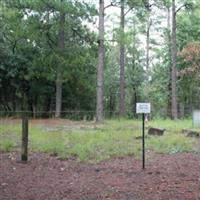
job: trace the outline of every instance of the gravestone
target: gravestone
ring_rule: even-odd
[[[164,135],[164,131],[166,131],[166,129],[154,128],[150,127],[148,131],[148,134],[151,135],[155,135],[160,136]]]
[[[182,129],[182,134],[185,134],[186,137],[192,137],[199,138],[200,137],[200,133],[196,131],[192,130],[184,129]]]
[[[194,110],[193,113],[193,126],[198,127],[200,127],[200,110]]]

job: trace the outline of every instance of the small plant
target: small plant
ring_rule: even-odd
[[[14,141],[8,140],[3,140],[5,141],[1,141],[0,144],[0,151],[7,152],[8,152],[12,151],[15,146],[16,145],[12,142]]]

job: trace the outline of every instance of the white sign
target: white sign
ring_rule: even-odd
[[[151,109],[151,107],[150,103],[136,103],[136,113],[150,113]]]
[[[194,110],[193,113],[193,126],[198,127],[200,127],[200,110]]]

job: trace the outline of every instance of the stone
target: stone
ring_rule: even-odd
[[[166,129],[154,128],[152,128],[152,127],[148,129],[148,134],[151,135],[161,136],[164,135],[164,131],[166,131]]]
[[[184,129],[182,129],[182,133],[186,135],[186,137],[194,137],[199,138],[200,137],[200,133],[196,131]]]

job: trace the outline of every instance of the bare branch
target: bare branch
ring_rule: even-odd
[[[125,17],[134,7],[131,7],[131,8],[127,10],[124,14]]]
[[[125,12],[124,16],[126,16],[134,7],[134,6],[130,8]],[[149,9],[154,6],[157,6],[155,5],[157,4],[153,3],[149,5],[148,8]]]
[[[181,6],[175,11],[175,15],[183,8],[189,6],[191,4],[186,3]]]
[[[112,1],[111,4],[107,5],[109,6],[104,7],[104,10],[110,7],[120,7],[118,5],[113,3]]]

